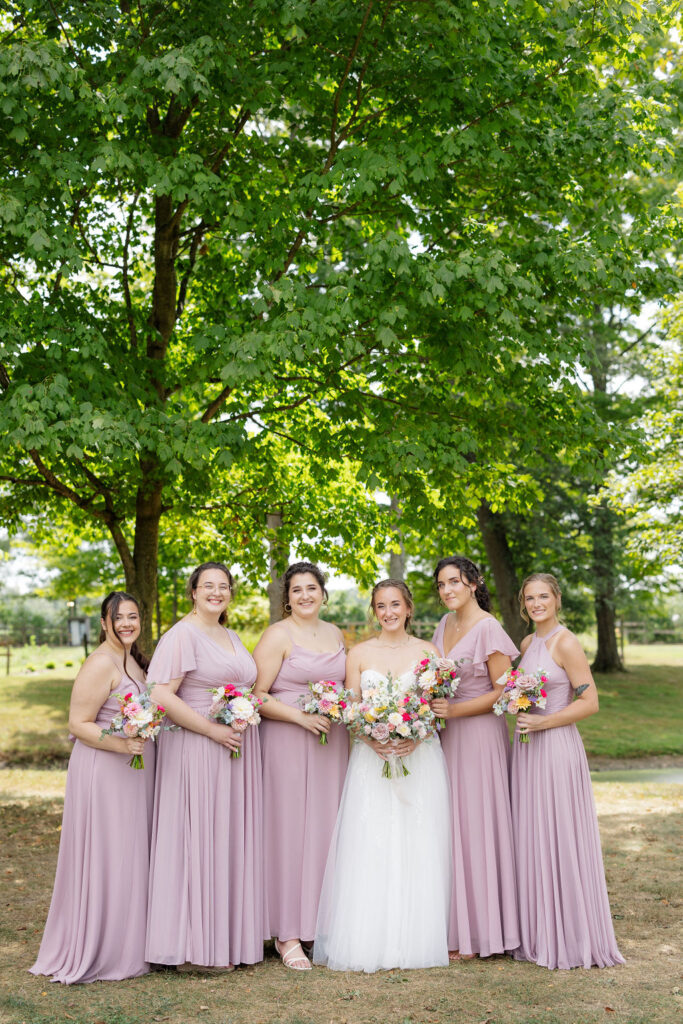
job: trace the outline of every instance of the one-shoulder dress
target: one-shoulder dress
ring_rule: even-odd
[[[549,968],[604,967],[624,963],[615,938],[606,886],[597,819],[587,759],[579,731],[574,723],[529,734],[529,743],[520,743],[514,738],[511,769],[511,793],[520,919],[520,945],[514,953],[515,959],[532,961]],[[564,627],[559,625],[543,638],[534,634],[519,666],[530,673],[542,668],[548,678],[546,708],[531,713],[549,715],[570,705],[573,695],[570,679],[549,653],[545,643]]]
[[[319,898],[328,851],[336,819],[348,762],[349,739],[346,729],[336,722],[330,727],[327,744],[321,744],[317,736],[297,724],[263,718],[260,728],[263,766],[265,874],[268,934],[283,941],[294,938],[311,941],[314,937]],[[334,653],[312,651],[293,643],[291,649],[271,687],[270,694],[285,704],[298,708],[311,695],[307,683],[324,679],[343,685],[346,660],[343,645]]]
[[[146,950],[148,961],[167,965],[189,963],[208,967],[262,961],[265,920],[263,893],[262,797],[259,735],[257,727],[249,727],[243,735],[240,758],[232,758],[230,750],[209,738],[185,729],[162,733],[159,743],[151,856]],[[209,690],[229,682],[244,690],[253,685],[257,666],[235,632],[228,630],[234,649],[233,655],[187,619],[176,623],[160,640],[147,672],[150,684],[161,683],[183,676],[177,695],[205,718],[213,701]]]
[[[448,962],[447,930],[451,875],[450,812],[446,769],[438,735],[421,742],[403,761],[410,774],[386,778],[382,776],[383,760],[360,738],[354,741],[323,882],[314,947],[314,962],[336,970],[373,971],[447,966]],[[361,689],[384,676],[372,669],[361,673]],[[412,669],[393,680],[396,687],[415,682]]]
[[[37,961],[30,969],[33,974],[52,975],[52,980],[68,984],[123,979],[145,974],[150,970],[145,955],[145,926],[147,906],[147,885],[154,782],[155,754],[153,742],[144,744],[144,770],[130,768],[130,754],[94,748],[76,739],[68,765],[61,835],[53,895]],[[119,685],[101,707],[94,722],[105,730],[120,709],[116,694],[139,693],[145,686],[124,674]]]
[[[491,712],[475,716],[449,719],[440,737],[450,781],[452,802],[453,885],[450,897],[449,949],[485,957],[514,949],[519,942],[508,768],[509,764],[509,739],[505,721]],[[470,700],[492,691],[486,660],[496,651],[513,658],[520,652],[493,616],[480,619],[445,656],[457,661],[464,660],[459,669],[460,681],[454,702]],[[445,614],[435,631],[433,642],[442,653],[446,620]]]

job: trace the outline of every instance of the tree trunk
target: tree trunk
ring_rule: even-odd
[[[283,546],[276,533],[282,525],[282,517],[280,512],[267,514],[266,525],[269,532],[268,538],[269,550],[269,569],[270,581],[267,587],[269,602],[269,622],[272,624],[282,619],[282,576],[279,571],[283,561]]]
[[[493,511],[485,500],[477,511],[477,518],[487,556],[495,583],[498,603],[506,631],[517,647],[526,634],[527,628],[519,613],[518,594],[520,583],[510,548],[507,541],[505,525],[502,517]]]
[[[597,651],[592,667],[593,671],[600,672],[624,671],[624,666],[619,653],[616,632],[615,596],[616,592],[614,543],[614,512],[603,506],[598,506],[595,511],[592,529],[592,559],[594,579],[594,599],[597,629]]]
[[[396,517],[396,537],[399,547],[399,551],[391,551],[389,561],[389,578],[397,580],[404,580],[406,558],[402,532],[399,525],[400,515],[400,505],[397,497],[392,495],[390,506]]]
[[[143,480],[138,490],[136,502],[135,538],[133,556],[135,578],[127,581],[127,586],[140,603],[142,626],[139,644],[143,651],[151,653],[153,646],[152,631],[157,592],[158,548],[162,487],[161,483],[150,483],[149,478],[154,467],[151,463],[142,461]]]

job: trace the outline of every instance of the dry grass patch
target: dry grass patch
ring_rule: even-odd
[[[29,975],[26,970],[36,955],[49,903],[59,837],[64,772],[0,771],[0,793],[3,797],[0,873],[5,883],[0,918],[3,958],[0,985],[0,1020],[5,1024],[151,1024],[156,1021],[180,1024],[193,1020],[217,1024],[484,1024],[672,1024],[679,1001],[680,909],[675,841],[683,794],[680,785],[601,783],[595,785],[615,927],[627,966],[605,970],[554,972],[501,958],[457,964],[448,968],[409,972],[394,971],[368,976],[317,969],[304,975],[285,970],[270,950],[263,964],[220,977],[189,973],[163,973],[127,982],[66,987]]]

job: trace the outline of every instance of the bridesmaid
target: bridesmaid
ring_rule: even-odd
[[[535,632],[523,640],[520,667],[532,673],[541,667],[548,676],[546,709],[517,714],[517,732],[529,735],[529,743],[513,742],[511,792],[520,914],[520,944],[514,953],[515,959],[532,961],[549,968],[602,967],[623,963],[614,934],[604,874],[599,833],[587,760],[576,722],[598,711],[598,695],[587,660],[576,636],[558,622],[562,596],[556,579],[548,573],[534,573],[525,580],[519,595],[522,618],[535,624]]]
[[[253,653],[259,670],[255,694],[268,698],[261,711],[264,800],[264,844],[270,858],[266,863],[266,899],[270,934],[285,965],[294,970],[309,970],[312,966],[300,943],[312,943],[315,933],[319,899],[327,856],[343,788],[349,749],[347,730],[325,718],[303,712],[300,705],[309,694],[307,683],[325,679],[343,684],[345,676],[345,652],[342,634],[337,627],[318,618],[321,606],[327,598],[324,575],[316,565],[302,561],[289,566],[283,580],[283,620],[267,628]],[[327,744],[321,746],[320,735],[327,734]]]
[[[147,958],[152,962],[169,965],[192,964],[231,970],[237,964],[262,961],[265,920],[262,890],[262,809],[259,735],[254,727],[242,734],[207,717],[212,700],[210,690],[229,681],[244,689],[251,687],[257,677],[254,662],[236,634],[224,626],[234,586],[230,570],[220,562],[206,562],[194,570],[187,585],[194,609],[162,636],[148,669],[154,696],[181,729],[162,734],[158,752],[147,927]],[[240,750],[239,759],[230,755]]]
[[[474,562],[459,555],[441,559],[433,572],[438,592],[449,613],[442,618],[432,639],[436,647],[447,657],[464,663],[460,666],[460,682],[454,700],[439,699],[431,702],[436,715],[448,719],[441,741],[451,781],[453,833],[453,880],[449,925],[449,956],[452,960],[501,954],[518,946],[519,940],[508,773],[509,741],[505,722],[492,714],[491,708],[503,689],[498,682],[519,652],[496,619],[489,613],[490,597],[484,580]]]
[[[138,602],[127,593],[113,591],[102,602],[100,644],[82,665],[73,686],[68,724],[75,741],[68,767],[61,836],[52,901],[37,961],[29,970],[65,984],[124,979],[145,974],[150,970],[143,951],[147,898],[147,879],[154,779],[154,747],[143,740],[112,736],[99,737],[120,709],[115,695],[142,692],[148,661],[135,645],[141,630]],[[133,770],[129,764],[131,755],[144,752],[145,770]]]

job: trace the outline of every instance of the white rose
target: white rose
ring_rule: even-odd
[[[234,715],[241,720],[248,720],[252,718],[254,714],[254,709],[250,701],[244,697],[236,697],[230,703],[230,707]]]
[[[406,722],[403,722],[397,727],[396,732],[403,737],[410,737],[411,733],[411,728],[410,724]]]
[[[402,716],[396,712],[392,712],[388,717],[388,725],[399,726],[403,721]]]

